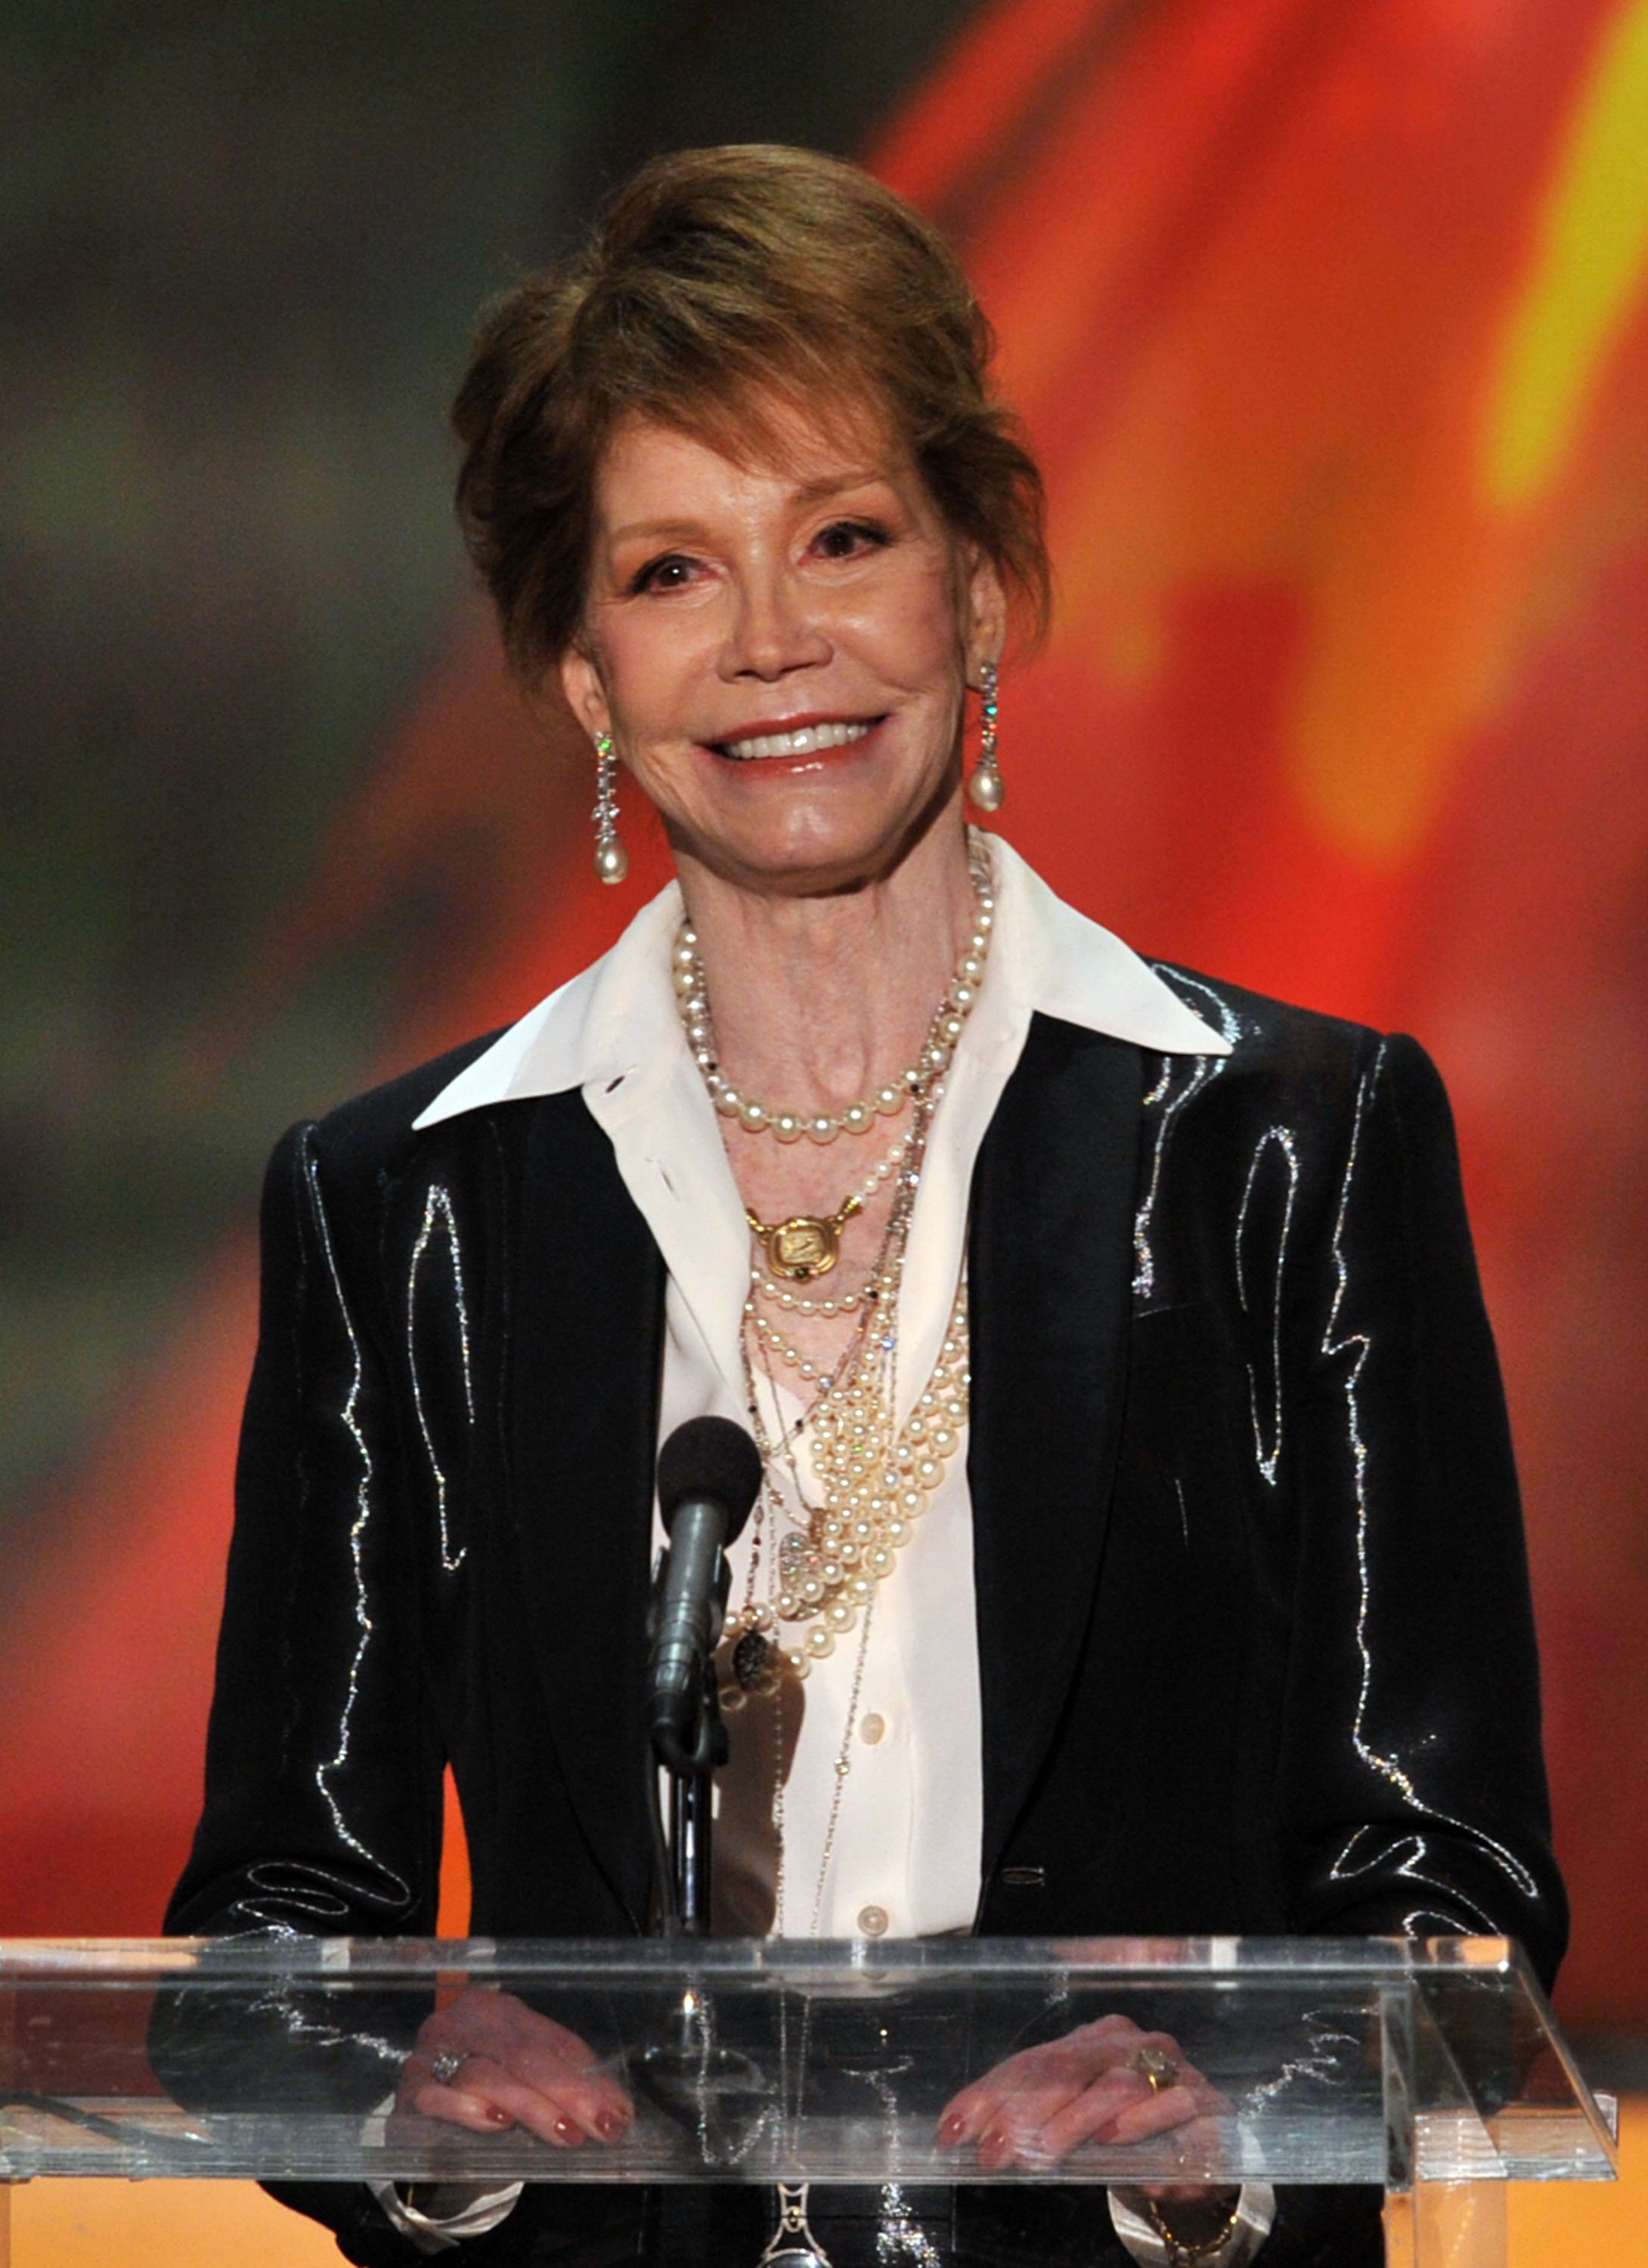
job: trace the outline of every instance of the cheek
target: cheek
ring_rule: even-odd
[[[599,672],[617,731],[625,737],[644,737],[668,725],[678,705],[676,695],[688,667],[679,637],[662,633],[662,627],[630,622],[610,630],[600,642],[596,655]]]
[[[887,682],[914,692],[959,697],[964,679],[965,649],[953,595],[947,583],[923,578],[886,595],[879,603],[858,615],[850,630],[855,641],[875,662]]]

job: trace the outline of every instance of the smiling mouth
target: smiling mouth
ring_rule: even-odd
[[[879,719],[818,723],[780,733],[771,733],[716,744],[717,753],[740,762],[803,756],[850,745],[864,738]]]

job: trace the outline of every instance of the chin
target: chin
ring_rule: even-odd
[[[845,889],[877,879],[896,865],[923,830],[920,814],[905,812],[890,820],[884,816],[860,823],[782,828],[726,841],[712,861],[734,879],[747,878],[754,887],[791,893]]]
[[[706,830],[695,854],[730,878],[785,892],[841,889],[873,880],[893,869],[953,807],[960,811],[960,771],[933,783],[925,792],[897,799],[813,794],[763,814],[754,825],[747,812],[738,813],[725,829]]]

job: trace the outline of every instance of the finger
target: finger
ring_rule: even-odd
[[[1064,2038],[1015,2054],[956,2095],[939,2115],[938,2139],[945,2146],[957,2146],[990,2136],[1005,2121],[1020,2131],[1055,2103],[1079,2094],[1096,2076],[1124,2061],[1133,2042],[1143,2036],[1129,2019],[1111,2015],[1084,2026]],[[1027,2117],[1021,2106],[1028,2096],[1044,2090],[1047,2100]]]
[[[997,2104],[979,2140],[979,2162],[986,2170],[997,2171],[1013,2162],[1031,2169],[1048,2162],[1042,2140],[1048,2128],[1070,2115],[1072,2107],[1089,2094],[1079,2075],[1065,2071],[1053,2071],[1032,2084],[1017,2088]]]
[[[1130,2101],[1118,2110],[1111,2139],[1120,2142],[1137,2142],[1188,2125],[1201,2117],[1203,2109],[1194,2088],[1183,2080],[1170,2087]]]
[[[477,2052],[469,2055],[450,2084],[430,2080],[412,2090],[411,2104],[421,2115],[439,2118],[476,2132],[493,2132],[516,2124],[558,2148],[579,2147],[585,2139],[609,2139],[592,2120],[587,2126],[578,2114],[578,2106],[558,2093],[529,2085]]]
[[[403,2095],[403,2107],[419,2117],[438,2120],[477,2132],[493,2132],[512,2123],[509,2113],[495,2103],[487,2093],[478,2088],[471,2091],[430,2080],[412,2086]]]
[[[629,2097],[608,2080],[560,2077],[544,2081],[536,2076],[511,2072],[511,2075],[556,2105],[562,2116],[577,2125],[585,2139],[608,2145],[621,2139],[633,2123],[634,2110]]]
[[[1147,2133],[1173,2131],[1195,2113],[1195,2102],[1179,2089],[1140,2099],[1130,2073],[1112,2073],[1048,2120],[1037,2141],[1042,2163],[1059,2163],[1085,2141],[1108,2144],[1146,2139]],[[1128,2122],[1151,2106],[1167,2102],[1169,2093],[1179,2092],[1182,2107],[1170,2111],[1156,2124],[1139,2134],[1128,2132]]]
[[[592,2110],[611,2110],[628,2120],[636,2110],[621,2081],[596,2063],[580,2069],[536,2055],[511,2055],[504,2058],[504,2067],[513,2080],[523,2080],[526,2084]]]
[[[559,2097],[532,2086],[476,2058],[466,2067],[460,2097],[483,2104],[488,2126],[518,2125],[555,2147],[569,2150],[581,2146],[590,2136]]]
[[[1089,2040],[1056,2043],[1026,2058],[1013,2084],[997,2090],[980,2134],[980,2163],[989,2170],[998,2170],[1013,2161],[1032,2168],[1048,2162],[1042,2144],[1044,2131],[1078,2102],[1093,2097],[1096,2088],[1103,2101],[1119,2105],[1129,2099],[1130,2082],[1104,2063],[1105,2048]]]
[[[592,2139],[614,2140],[633,2122],[633,2105],[626,2091],[609,2075],[593,2065],[577,2070],[560,2060],[543,2056],[512,2054],[504,2066],[511,2078],[556,2101],[569,2116],[578,2121]]]
[[[473,1993],[436,2014],[422,2029],[417,2050],[408,2062],[400,2099],[422,2112],[474,2128],[511,2123],[525,2111],[522,2122],[566,2147],[587,2139],[607,2144],[620,2139],[633,2121],[633,2107],[627,2094],[578,2036],[508,1995]],[[504,2080],[530,2091],[526,2097],[501,2087]],[[533,2094],[552,2106],[547,2112],[528,2099]],[[450,2060],[452,2066],[437,2080],[436,2066]]]
[[[1043,2089],[1056,2095],[1078,2082],[1056,2076],[1055,2066],[1041,2061],[1045,2051],[1031,2051],[1012,2058],[953,2099],[940,2115],[938,2138],[945,2146],[957,2146],[979,2140],[1004,2120],[1021,2124],[1017,2108],[1029,2095]]]
[[[960,2092],[941,2112],[938,2124],[939,2140],[946,2146],[954,2146],[976,2139],[994,2116],[996,2105],[1012,2082],[1005,2076],[1011,2066],[1005,2065]]]
[[[1197,2183],[1229,2182],[1235,2177],[1232,2164],[1232,2136],[1225,2121],[1200,2116],[1163,2138],[1156,2138],[1155,2147],[1159,2151],[1165,2146],[1172,2155],[1173,2181]],[[1122,2137],[1121,2146],[1136,2146],[1127,2137]],[[1137,2146],[1147,2147],[1151,2138],[1144,2138]]]
[[[634,2116],[628,2100],[614,2089],[563,2077],[548,2082],[530,2080],[511,2070],[501,2073],[489,2086],[489,2098],[529,2131],[563,2148],[577,2148],[587,2141],[607,2144],[621,2139]]]

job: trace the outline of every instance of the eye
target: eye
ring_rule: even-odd
[[[629,590],[633,596],[649,591],[671,591],[686,587],[695,571],[695,563],[685,555],[672,552],[658,556],[642,565],[629,580]]]
[[[874,521],[842,519],[830,523],[820,531],[814,541],[815,548],[828,559],[848,559],[865,551],[885,548],[891,540],[889,531]]]

